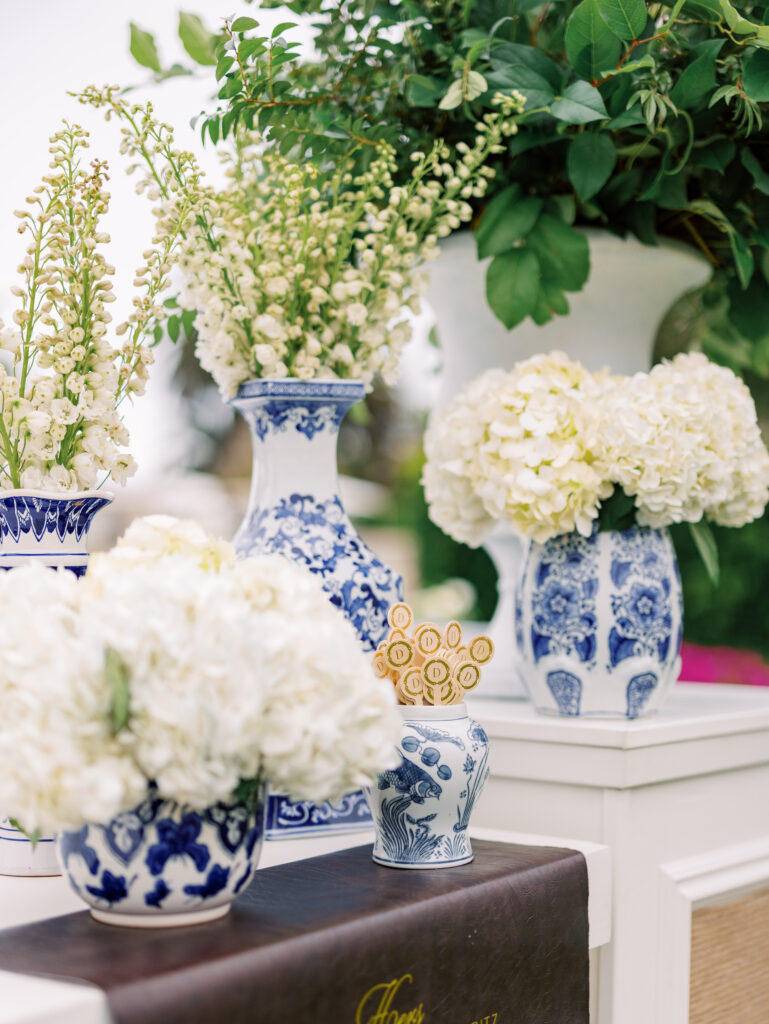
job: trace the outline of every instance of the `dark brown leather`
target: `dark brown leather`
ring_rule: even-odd
[[[105,990],[116,1024],[543,1024],[588,1024],[588,939],[586,866],[582,855],[573,851],[476,841],[474,863],[443,870],[397,870],[373,864],[370,845],[260,871],[224,920],[187,928],[148,930],[112,927],[94,922],[85,912],[0,932],[0,969],[90,982]]]

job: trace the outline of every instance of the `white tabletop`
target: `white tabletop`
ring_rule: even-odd
[[[113,1024],[105,996],[100,990],[85,984],[56,981],[45,978],[0,971],[0,1024]],[[526,835],[493,829],[473,829],[472,834],[476,839],[577,849],[585,856],[588,871],[590,948],[595,948],[609,942],[611,926],[611,856],[608,847],[585,841]],[[0,928],[7,928],[84,910],[83,902],[71,891],[64,877],[36,878],[14,878],[0,876]],[[373,832],[318,838],[314,837],[268,842],[264,844],[259,865],[264,868],[373,842]]]

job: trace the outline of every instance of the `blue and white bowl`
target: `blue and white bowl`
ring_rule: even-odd
[[[594,532],[588,539],[573,532],[530,547],[516,600],[516,632],[522,680],[538,711],[569,716],[591,716],[633,719],[657,711],[680,671],[683,616],[682,588],[675,553],[668,531],[636,527],[623,531]]]
[[[404,706],[400,708],[404,719],[397,768],[379,774],[376,787],[367,792],[376,829],[372,860],[381,865],[402,868],[434,868],[456,866],[470,862],[473,858],[469,835],[470,817],[489,774],[489,743],[484,729],[468,716],[465,704],[444,706]]]
[[[264,786],[255,806],[219,804],[200,812],[163,800],[150,793],[142,804],[118,815],[107,824],[89,824],[76,831],[64,831],[56,838],[62,869],[74,891],[88,904],[92,916],[103,923],[141,927],[163,927],[201,923],[225,916],[234,898],[247,886],[256,868],[264,834]]]

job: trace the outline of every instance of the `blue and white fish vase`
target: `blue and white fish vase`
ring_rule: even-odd
[[[485,730],[468,716],[465,704],[443,706],[401,706],[403,723],[398,766],[378,775],[377,786],[368,793],[374,820],[375,838],[372,856],[376,863],[389,867],[423,869],[459,866],[473,860],[469,833],[470,817],[489,775],[489,744]]]
[[[246,888],[256,870],[264,834],[265,785],[261,786],[255,800],[245,804],[218,804],[201,812],[161,799],[151,792],[139,806],[120,814],[106,824],[88,824],[76,831],[63,831],[56,839],[61,866],[73,890],[89,906],[92,917],[103,923],[136,927],[162,927],[190,925],[212,921],[225,915],[236,896]]]
[[[348,410],[365,396],[365,384],[356,380],[265,380],[246,381],[231,402],[245,419],[251,431],[254,457],[250,498],[245,518],[234,539],[239,557],[277,553],[303,566],[319,577],[330,601],[354,624],[364,650],[374,650],[388,632],[387,615],[390,605],[402,599],[401,577],[385,566],[358,536],[339,499],[336,452],[339,427]],[[278,794],[270,794],[267,812],[267,839],[358,831],[370,828],[371,820],[364,794],[360,790],[335,803],[293,802]]]
[[[516,638],[521,657],[522,680],[537,710],[543,713],[633,719],[656,712],[680,672],[683,613],[682,587],[674,549],[668,531],[635,526],[625,531],[594,532],[588,539],[574,532],[530,547],[516,600]]]
[[[111,502],[112,495],[93,492],[70,493],[17,490],[0,491],[0,569],[6,570],[32,563],[66,568],[78,576],[85,574],[88,558],[86,543],[87,534],[96,513]],[[43,836],[34,847],[27,837],[16,829],[0,810],[0,875],[58,875],[60,871],[55,853],[53,836]]]

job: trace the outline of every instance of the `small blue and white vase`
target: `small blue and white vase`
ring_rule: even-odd
[[[391,604],[402,599],[401,577],[385,566],[358,536],[339,499],[336,450],[339,428],[347,411],[365,396],[365,384],[356,380],[252,380],[242,384],[232,403],[245,419],[251,431],[254,455],[251,490],[247,512],[234,540],[239,557],[276,553],[302,565],[319,577],[330,601],[354,624],[364,650],[374,650],[388,632],[387,613]],[[269,796],[267,815],[268,839],[358,831],[370,828],[371,820],[364,794],[359,791],[334,804],[295,803],[276,793]]]
[[[112,495],[95,492],[53,492],[18,490],[0,491],[0,569],[6,570],[32,563],[69,570],[79,577],[85,573],[88,561],[87,534],[96,513],[112,501]],[[0,875],[28,876],[58,875],[60,871],[55,852],[55,839],[50,836],[41,837],[35,845],[6,818],[0,814]]]
[[[680,671],[683,616],[682,588],[674,548],[668,531],[634,526],[626,531],[595,532],[588,539],[574,532],[530,547],[516,600],[516,637],[521,657],[522,679],[537,711],[571,716],[595,716],[634,719],[657,711]]]
[[[62,869],[75,893],[89,906],[92,917],[103,923],[136,927],[163,927],[191,925],[211,921],[226,915],[234,898],[246,888],[256,868],[264,834],[265,788],[263,784],[254,803],[218,804],[201,812],[159,798],[151,792],[139,806],[120,814],[105,824],[89,824],[76,831],[62,831],[56,839]]]
[[[470,817],[489,774],[489,744],[485,730],[468,716],[465,704],[444,706],[400,706],[404,721],[398,751],[400,762],[397,767],[378,775],[377,786],[368,792],[374,821],[375,837],[372,858],[377,863],[388,867],[421,869],[457,866],[473,861],[469,833]]]

